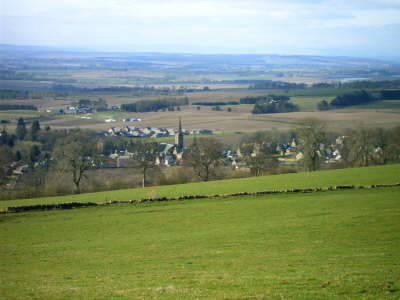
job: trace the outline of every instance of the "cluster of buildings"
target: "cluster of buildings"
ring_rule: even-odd
[[[65,114],[75,115],[80,114],[88,114],[93,112],[92,108],[91,107],[83,106],[67,106],[66,108],[58,109],[49,108],[45,111],[50,113]]]
[[[46,112],[51,113],[61,114],[74,115],[82,115],[94,113],[95,111],[92,107],[83,105],[79,105],[75,106],[67,106],[64,108],[50,108],[46,109]],[[112,106],[104,110],[113,111],[118,111],[121,109],[117,106]]]
[[[344,137],[345,136],[341,136],[336,139],[335,143],[328,145],[322,144],[324,143],[319,144],[318,154],[321,159],[325,161],[325,163],[336,163],[342,160],[342,157],[340,152],[343,145]],[[302,152],[299,150],[297,141],[294,138],[291,143],[283,144],[278,144],[277,148],[277,152],[282,156],[279,159],[279,161],[288,163],[301,160],[304,156]]]
[[[121,136],[128,137],[149,138],[153,138],[168,137],[175,136],[180,133],[183,135],[210,135],[214,133],[210,130],[201,129],[189,131],[181,128],[177,130],[176,129],[162,128],[151,127],[141,128],[133,126],[128,126],[128,125],[121,128],[112,127],[108,129],[105,133],[106,136]]]
[[[178,129],[154,128],[150,127],[144,128],[139,128],[131,126],[126,126],[122,128],[110,128],[105,134],[109,136],[143,137],[151,137],[155,138],[160,137],[167,137],[174,136],[175,140],[174,143],[159,143],[159,152],[155,162],[158,165],[170,166],[179,164],[183,160],[184,148],[184,135],[200,135],[213,134],[212,130],[201,130],[201,129],[189,131],[182,128],[182,123],[180,118]],[[109,159],[107,163],[109,167],[125,167],[129,165],[134,154],[126,150],[124,151],[116,151],[109,155]]]
[[[298,146],[296,139],[292,139],[292,141],[287,143],[279,143],[276,145],[275,152],[278,156],[277,157],[279,162],[284,165],[292,165],[301,160],[304,156]],[[342,156],[340,152],[342,148],[344,139],[347,137],[341,136],[336,139],[335,143],[330,145],[320,144],[319,147],[318,154],[323,161],[328,164],[340,162],[342,160]],[[244,153],[244,150],[239,146],[236,151],[228,150],[224,151],[224,157],[226,161],[230,162],[233,167],[238,168],[245,165],[244,161],[244,157],[249,156],[253,157],[257,157],[261,152],[261,148],[262,148],[260,144],[255,144],[251,147],[251,153]]]
[[[130,126],[126,126],[122,128],[117,128],[111,127],[105,134],[109,136],[144,137],[150,137],[154,138],[175,136],[175,143],[159,143],[159,154],[156,161],[158,165],[170,166],[179,164],[183,159],[184,147],[184,136],[191,134],[212,134],[213,132],[209,130],[194,130],[190,131],[182,129],[181,119],[179,122],[179,129],[155,128],[151,127],[141,128]],[[303,154],[299,148],[297,139],[292,139],[292,141],[287,143],[279,143],[273,146],[279,162],[282,164],[294,164],[303,158]],[[262,145],[254,144],[251,148],[252,153],[244,153],[240,146],[234,151],[226,149],[223,153],[223,158],[226,164],[238,169],[246,163],[244,157],[249,156],[255,157],[261,153]],[[345,137],[340,135],[332,145],[320,144],[318,154],[326,163],[334,163],[342,161],[341,151]],[[126,151],[117,151],[111,154],[109,158],[112,162],[112,167],[122,167],[127,166],[134,154]]]
[[[169,166],[178,164],[182,161],[183,157],[184,149],[184,135],[190,133],[182,129],[182,124],[180,119],[179,121],[179,126],[178,130],[169,129],[169,132],[166,128],[161,132],[169,134],[166,136],[175,136],[175,144],[165,143],[159,143],[159,151],[158,155],[156,159],[156,164],[159,165]],[[109,166],[116,167],[124,167],[129,165],[130,161],[134,154],[126,150],[124,151],[117,151],[109,155],[110,160],[108,161]],[[152,134],[150,137],[155,137],[153,136],[156,132],[151,128],[145,128],[143,133]]]

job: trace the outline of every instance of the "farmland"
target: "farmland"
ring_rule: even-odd
[[[59,116],[37,112],[9,111],[0,113],[0,118],[15,121],[7,127],[14,128],[16,117],[39,118],[44,126],[50,126],[55,129],[82,127],[83,129],[104,130],[109,129],[110,125],[103,120],[112,117],[118,121],[111,126],[120,127],[127,125],[121,119],[129,117],[140,118],[144,121],[132,125],[143,127],[155,127],[176,128],[178,117],[182,116],[184,128],[189,129],[209,129],[220,133],[251,132],[259,130],[287,130],[292,128],[300,119],[313,117],[326,121],[329,128],[336,130],[353,127],[362,123],[372,127],[379,127],[388,128],[400,125],[399,116],[400,111],[398,101],[382,101],[383,103],[373,103],[365,106],[325,111],[321,112],[316,110],[316,104],[327,97],[294,97],[292,101],[300,106],[301,112],[259,115],[251,115],[252,105],[241,105],[231,106],[232,112],[227,112],[224,106],[222,111],[213,111],[211,107],[203,107],[199,110],[194,106],[181,107],[181,111],[140,113],[106,112],[99,114],[92,120],[85,120],[77,116]],[[203,100],[214,100],[219,98],[208,98],[207,94],[203,92]]]
[[[295,84],[339,81],[359,77],[374,80],[393,80],[398,72],[397,64],[390,65],[374,60],[350,58],[325,58],[321,61],[321,57],[255,55],[251,56],[241,55],[202,55],[110,53],[49,52],[31,49],[28,53],[17,47],[3,47],[1,52],[4,62],[12,66],[14,71],[7,71],[5,77],[0,80],[1,89],[14,89],[20,91],[31,91],[46,96],[29,99],[2,99],[0,104],[28,104],[37,106],[40,112],[35,113],[19,111],[0,112],[0,119],[13,121],[7,128],[15,129],[15,120],[19,117],[38,118],[43,125],[58,129],[79,127],[84,129],[105,130],[111,125],[103,121],[111,116],[117,120],[112,126],[120,127],[127,124],[121,120],[128,117],[140,117],[143,122],[134,126],[174,128],[179,115],[184,121],[184,128],[189,129],[209,129],[221,133],[250,132],[275,129],[280,130],[290,130],[300,119],[312,117],[327,121],[327,126],[334,130],[340,130],[364,123],[369,126],[387,128],[400,125],[398,100],[384,101],[363,106],[320,112],[316,108],[317,103],[324,99],[330,100],[339,94],[355,91],[354,88],[335,89],[331,87],[305,89],[298,86],[293,88],[258,89],[252,86],[256,83],[275,81]],[[42,113],[49,108],[62,109],[82,99],[96,100],[100,98],[106,100],[109,107],[138,101],[172,97],[188,97],[190,103],[199,102],[221,102],[236,101],[247,96],[256,96],[273,94],[290,96],[293,103],[299,106],[300,112],[277,114],[251,115],[252,105],[231,105],[232,112],[227,112],[227,106],[222,107],[223,111],[213,111],[211,107],[182,106],[180,111],[141,113],[130,113],[110,111],[94,115],[92,119],[83,120],[79,117]],[[140,88],[129,92],[106,90],[113,87],[126,88]],[[379,88],[367,88],[370,92],[377,93]],[[57,64],[51,59],[57,57]],[[161,88],[170,89],[166,93]]]
[[[271,299],[322,299],[331,298],[366,299],[398,299],[400,290],[399,256],[400,218],[399,187],[368,190],[358,190],[305,194],[286,194],[263,196],[250,196],[194,200],[135,206],[125,205],[71,210],[3,215],[0,222],[1,239],[0,254],[1,294],[7,299],[118,299],[234,299],[238,298]],[[393,175],[398,174],[398,166],[386,167],[391,176],[374,168],[367,168],[364,176],[349,169],[347,179],[345,174],[337,174],[336,182],[359,183],[394,181]],[[328,172],[318,172],[318,184],[324,185],[324,180],[334,183],[334,176]],[[312,185],[309,178],[303,176],[303,185]],[[184,186],[173,189],[184,193]],[[219,191],[223,192],[221,183]]]

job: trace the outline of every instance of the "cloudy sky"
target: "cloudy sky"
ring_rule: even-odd
[[[39,45],[73,47],[101,50],[212,53],[255,53],[340,55],[377,57],[390,56],[400,56],[400,0],[213,0],[45,0],[0,0],[0,43],[27,45]]]

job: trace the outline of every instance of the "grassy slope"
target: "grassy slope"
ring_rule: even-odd
[[[78,201],[85,202],[83,201],[104,202],[110,200],[122,200],[139,199],[149,197],[165,196],[172,197],[183,195],[198,194],[207,195],[231,193],[248,191],[250,192],[279,189],[314,187],[327,187],[333,185],[366,185],[388,183],[396,183],[400,182],[400,164],[392,165],[364,168],[359,168],[303,173],[289,174],[216,181],[176,185],[121,190],[75,195],[20,200],[0,201],[0,208],[12,206],[27,205],[47,203],[57,203]]]
[[[340,191],[334,192],[207,199],[154,204],[147,206],[126,205],[72,210],[4,215],[0,217],[0,256],[0,294],[6,299],[329,299],[400,299],[400,187],[384,189]]]

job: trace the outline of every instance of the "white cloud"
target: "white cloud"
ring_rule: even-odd
[[[308,51],[314,47],[330,49],[334,46],[352,48],[375,49],[373,44],[389,45],[389,49],[380,49],[381,53],[399,51],[400,42],[391,40],[396,32],[400,18],[400,0],[282,0],[278,1],[264,0],[99,0],[34,0],[3,0],[0,14],[1,28],[0,43],[64,45],[93,47],[122,48],[149,50],[156,48],[160,51],[183,51],[189,47],[193,49],[222,49],[229,52],[251,51],[256,52],[269,52]],[[374,32],[374,42],[367,32]]]

